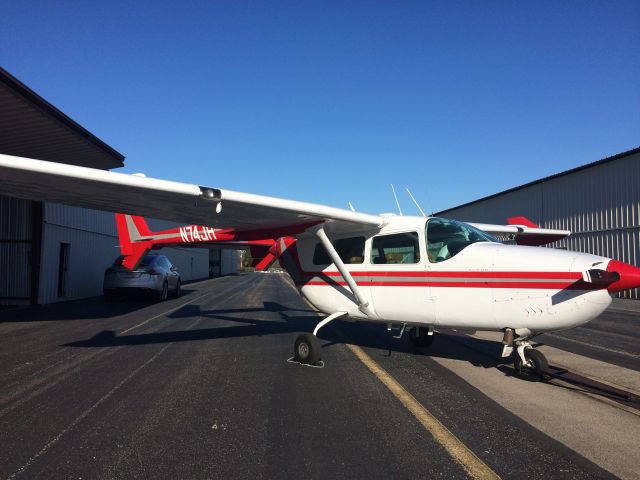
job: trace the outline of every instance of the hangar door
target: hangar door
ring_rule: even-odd
[[[37,290],[40,255],[40,247],[42,208],[42,203],[0,196],[0,306],[28,305],[37,302]]]

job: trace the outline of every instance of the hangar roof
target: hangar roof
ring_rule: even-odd
[[[92,134],[10,74],[0,67],[0,153],[102,169],[118,168],[124,166],[124,156]]]
[[[638,147],[633,149],[596,161],[584,165],[540,179],[500,192],[450,208],[444,210],[436,213],[435,215],[440,215],[453,210],[471,205],[500,196],[557,178],[604,164],[635,154],[640,153],[640,147]]]

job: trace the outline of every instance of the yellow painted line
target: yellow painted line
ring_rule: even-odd
[[[359,347],[348,343],[346,345],[356,356],[398,399],[408,409],[439,444],[443,446],[452,458],[461,465],[468,475],[475,479],[487,480],[500,478],[490,467],[481,460],[470,450],[451,432],[376,362]]]

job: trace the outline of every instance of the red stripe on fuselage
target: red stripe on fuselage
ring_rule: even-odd
[[[358,286],[364,287],[368,286],[387,287],[425,287],[448,288],[491,288],[512,289],[516,288],[523,289],[538,289],[561,290],[566,289],[585,290],[600,289],[604,287],[585,283],[581,281],[571,283],[563,282],[431,282],[427,281],[421,282],[411,282],[357,282]],[[347,283],[343,281],[333,281],[329,283],[326,281],[308,281],[306,282],[297,282],[297,286],[332,286],[334,285],[347,286]]]
[[[396,277],[453,278],[520,278],[560,280],[576,280],[582,278],[581,272],[492,272],[473,271],[471,272],[459,271],[372,271],[368,272],[364,271],[353,271],[349,273],[354,277],[364,276],[377,277],[385,277],[389,276]],[[339,277],[342,275],[337,271],[320,271],[318,272],[306,271],[302,274],[310,276],[320,276]]]

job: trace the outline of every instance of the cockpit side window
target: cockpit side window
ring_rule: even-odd
[[[427,222],[426,231],[427,250],[428,258],[431,263],[435,263],[444,261],[456,255],[470,244],[478,242],[488,242],[497,241],[489,235],[467,224],[453,220],[438,218],[432,218]]]
[[[371,252],[371,261],[375,264],[414,264],[420,262],[420,254],[419,237],[417,232],[406,232],[397,234],[381,235],[373,238]]]

